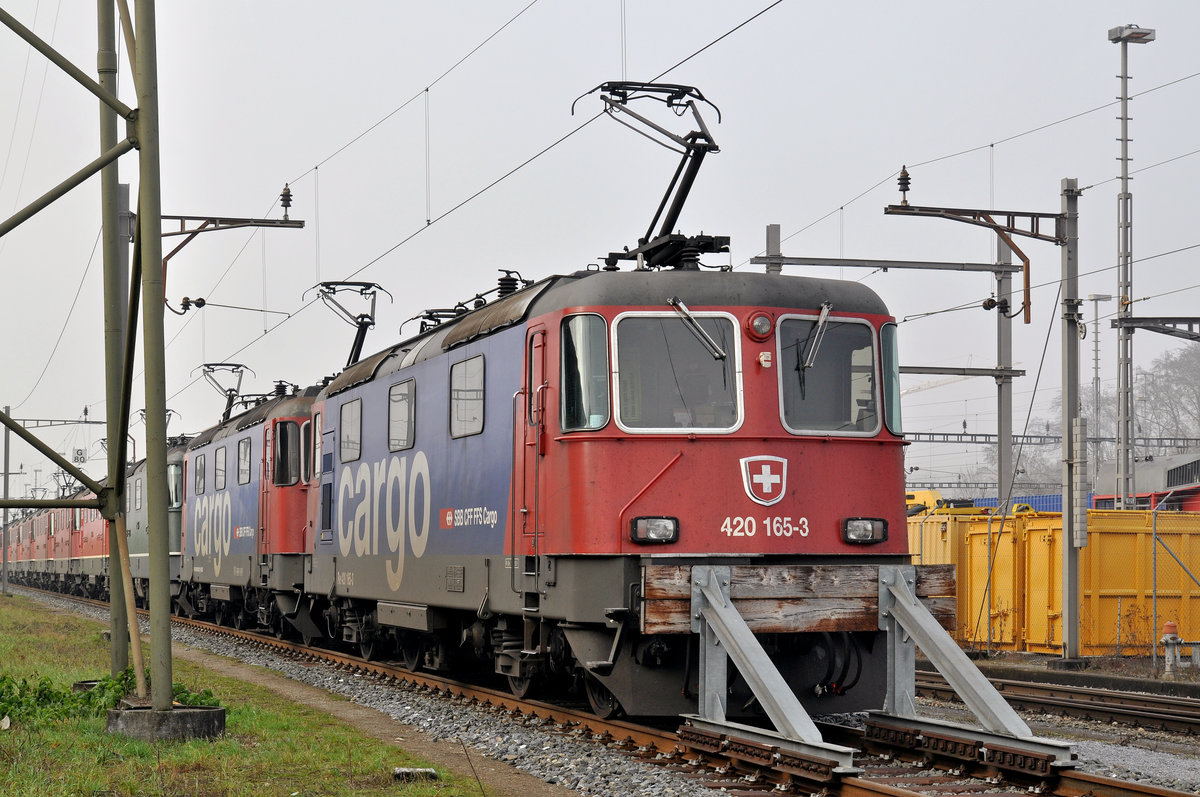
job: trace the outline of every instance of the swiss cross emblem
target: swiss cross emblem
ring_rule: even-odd
[[[763,455],[740,459],[741,472],[744,488],[748,496],[754,501],[765,506],[770,506],[781,500],[786,490],[787,460],[783,458]]]

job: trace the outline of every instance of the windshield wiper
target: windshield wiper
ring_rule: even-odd
[[[827,301],[822,304],[817,322],[807,338],[806,343],[811,342],[811,346],[808,350],[807,355],[802,355],[802,346],[797,344],[797,360],[795,368],[798,374],[801,401],[806,398],[806,386],[805,379],[806,371],[813,366],[821,343],[828,326],[828,317],[833,305]]]
[[[667,303],[674,308],[689,329],[695,336],[709,351],[716,360],[723,360],[727,358],[727,354],[700,325],[698,321],[691,313],[685,304],[677,296],[668,298]]]
[[[807,369],[813,366],[818,350],[828,326],[828,317],[833,305],[827,301],[822,304],[819,317],[814,330],[808,338],[812,341],[812,345],[808,352],[803,364],[803,368]]]

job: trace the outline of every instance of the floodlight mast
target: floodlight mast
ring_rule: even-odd
[[[636,260],[642,266],[653,268],[667,266],[683,269],[697,269],[699,254],[728,251],[728,236],[685,236],[672,233],[704,159],[710,153],[719,152],[719,148],[699,112],[697,102],[712,106],[720,122],[720,110],[694,87],[677,84],[614,81],[604,83],[589,92],[601,91],[605,114],[683,156],[643,237],[639,239],[637,248],[609,254],[605,259],[606,265],[615,266],[617,260]],[[629,108],[629,101],[645,98],[660,100],[679,116],[690,111],[698,129],[680,137]],[[647,133],[624,121],[620,114],[629,116],[652,131]]]
[[[1155,40],[1155,30],[1131,24],[1112,28],[1108,32],[1109,42],[1121,44],[1120,148],[1121,178],[1118,199],[1118,261],[1117,322],[1129,321],[1132,315],[1132,195],[1129,188],[1128,81],[1128,43],[1144,44]],[[1135,424],[1133,402],[1133,328],[1118,324],[1116,463],[1114,493],[1114,509],[1135,509],[1137,504],[1134,465],[1133,433]]]

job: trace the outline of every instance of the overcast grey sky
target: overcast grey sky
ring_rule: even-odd
[[[183,296],[293,315],[214,308],[167,316],[169,433],[196,432],[215,422],[224,403],[196,371],[203,362],[236,361],[251,367],[244,391],[268,392],[275,379],[309,385],[343,364],[354,331],[304,292],[320,280],[370,280],[387,288],[365,348],[372,352],[399,339],[401,323],[428,307],[446,307],[493,287],[500,267],[534,278],[584,267],[643,232],[676,164],[676,156],[606,118],[585,125],[601,108],[595,95],[571,102],[605,80],[661,80],[697,86],[722,112],[704,111],[722,151],[706,161],[679,227],[733,236],[731,262],[742,269],[763,248],[765,224],[781,223],[787,255],[992,262],[996,246],[990,232],[943,221],[884,217],[883,206],[899,201],[894,174],[908,164],[914,204],[1058,212],[1061,178],[1074,176],[1085,189],[1081,202],[1081,294],[1115,292],[1119,47],[1106,40],[1109,27],[1131,23],[1157,29],[1158,41],[1130,49],[1132,103],[1135,241],[1136,315],[1199,315],[1194,187],[1200,168],[1200,6],[1194,3],[911,3],[561,2],[290,2],[158,3],[163,213],[280,218],[278,191],[289,182],[303,231],[205,233],[171,261],[166,292],[177,309]],[[98,178],[0,240],[0,399],[20,418],[104,417]],[[93,158],[98,148],[96,101],[5,29],[0,29],[0,215],[8,216]],[[1028,413],[1049,418],[1060,386],[1056,297],[1060,253],[1051,244],[1025,242],[1033,263],[1033,324],[1016,329],[1013,359],[1030,374],[1015,384],[1017,431]],[[995,365],[994,315],[973,309],[914,318],[900,325],[905,365]],[[875,274],[844,272],[874,287],[900,319],[982,301],[993,289],[991,276],[900,271]],[[995,387],[989,379],[926,388],[905,397],[905,426],[914,431],[995,431]],[[96,40],[93,4],[12,0],[4,7],[84,69],[94,71]],[[985,459],[982,448],[911,446],[909,460],[931,478],[951,478]],[[102,426],[46,434],[60,449],[87,448],[93,473],[103,471]],[[14,494],[49,479],[50,465],[16,448]],[[1134,338],[1137,366],[1185,342],[1143,332]],[[1110,389],[1115,379],[1115,333],[1102,323],[1102,378]],[[1081,346],[1085,385],[1091,385],[1091,337]],[[121,98],[136,102],[123,53]],[[121,160],[122,180],[136,184],[135,156]],[[908,388],[938,380],[914,375]]]

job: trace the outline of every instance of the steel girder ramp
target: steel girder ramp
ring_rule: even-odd
[[[887,632],[888,689],[883,712],[870,712],[868,735],[892,740],[905,735],[940,750],[953,749],[962,757],[989,761],[1021,759],[1032,772],[1070,765],[1075,757],[1070,744],[1036,737],[914,594],[915,568],[910,565],[879,567],[879,628]],[[827,763],[830,773],[853,774],[853,749],[827,742],[729,598],[730,568],[698,565],[691,572],[691,611],[693,631],[700,635],[698,715],[683,715],[687,725],[710,734],[725,734]],[[984,729],[917,717],[915,702],[915,650],[918,645],[981,723]],[[732,660],[774,726],[774,732],[726,720],[728,660]]]
[[[868,734],[883,738],[907,733],[929,748],[958,749],[962,757],[1010,764],[1018,758],[1026,770],[1048,774],[1053,767],[1071,766],[1076,756],[1070,743],[1037,737],[914,594],[915,570],[913,566],[880,566],[879,583],[879,628],[887,632],[888,689],[883,712],[869,712]],[[966,725],[917,717],[915,702],[915,651],[918,646],[983,727],[983,731]]]
[[[842,774],[852,774],[854,749],[825,742],[816,726],[729,598],[730,569],[722,566],[697,566],[692,568],[692,628],[700,637],[698,715],[683,715],[689,725],[712,733],[732,734],[755,743],[780,747],[792,753],[826,762]],[[776,733],[726,720],[728,662],[731,658],[776,729]]]

